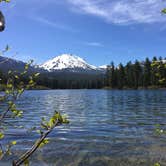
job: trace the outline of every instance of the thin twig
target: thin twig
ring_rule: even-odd
[[[0,124],[2,121],[6,116],[10,109],[10,107],[7,107],[9,108],[5,111],[4,112],[1,116],[0,119]]]
[[[6,116],[9,111],[10,111],[11,107],[9,106],[7,110],[6,109],[0,117],[0,123],[2,123],[2,121]],[[10,102],[14,103],[17,99],[19,94],[18,91],[15,95],[13,92],[12,101]]]
[[[61,124],[60,123],[58,119],[55,124],[49,129],[44,133],[43,134],[41,137],[42,138],[39,138],[36,142],[31,148],[32,149],[30,149],[20,157],[17,161],[13,161],[13,166],[19,166],[25,162],[38,148],[44,140],[53,129],[57,126],[59,125],[57,124]]]

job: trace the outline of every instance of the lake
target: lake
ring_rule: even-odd
[[[28,129],[34,126],[39,126],[42,117],[50,118],[55,110],[68,115],[70,122],[70,124],[57,127],[49,136],[51,142],[42,149],[37,151],[31,158],[31,165],[34,166],[103,166],[146,166],[154,165],[155,162],[159,162],[164,165],[166,165],[166,136],[164,135],[159,136],[155,134],[155,124],[161,124],[162,128],[166,129],[166,90],[47,90],[41,91],[26,91],[18,102],[19,108],[24,109],[24,115],[22,119],[17,119],[12,121],[13,125],[24,125]],[[18,144],[14,150],[14,157],[10,157],[1,162],[0,165],[6,166],[19,154],[30,148],[32,144],[39,136],[34,132],[32,133],[23,129],[9,129],[5,141],[17,140]]]

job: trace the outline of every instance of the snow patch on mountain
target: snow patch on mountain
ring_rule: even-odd
[[[107,69],[107,66],[109,65],[103,65],[98,67],[100,68],[98,69]]]
[[[39,66],[42,68],[49,71],[59,70],[66,69],[73,69],[78,68],[86,70],[97,70],[97,67],[89,64],[81,58],[77,56],[70,54],[63,54],[61,55],[56,57],[50,60],[49,60],[43,64]]]

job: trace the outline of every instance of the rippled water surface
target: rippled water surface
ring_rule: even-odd
[[[41,150],[34,154],[31,160],[31,165],[35,166],[39,165],[43,166],[47,165],[52,166],[120,166],[145,166],[153,165],[154,162],[159,162],[163,165],[166,165],[166,136],[158,136],[154,133],[155,125],[161,123],[163,128],[165,128],[166,122],[166,90],[137,90],[139,91],[129,90],[120,91],[116,90],[51,90],[49,91],[26,91],[18,103],[20,108],[24,110],[24,115],[23,119],[12,122],[16,125],[20,125],[24,124],[26,128],[29,128],[40,124],[41,117],[50,117],[55,110],[59,111],[68,115],[70,122],[70,124],[58,127],[50,134],[51,142]],[[18,144],[16,147],[15,152],[16,156],[29,148],[38,136],[37,134],[33,133],[31,134],[23,129],[18,130],[9,130],[7,137],[8,140],[12,139],[17,140]],[[10,165],[5,159],[2,165]],[[12,161],[12,157],[7,161]]]

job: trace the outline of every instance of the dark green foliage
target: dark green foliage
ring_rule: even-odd
[[[133,71],[133,66],[131,62],[128,62],[126,66],[125,67],[125,87],[127,85],[129,87],[133,87],[134,85],[133,81],[134,77],[133,79],[134,76]]]
[[[163,14],[166,14],[166,9],[165,7],[162,11]]]
[[[143,81],[143,86],[146,87],[151,86],[151,73],[152,75],[151,70],[152,70],[151,67],[151,63],[149,59],[147,58],[146,58],[144,66],[144,70]]]
[[[41,73],[39,78],[36,81],[38,85],[40,85],[53,89],[99,89],[103,87],[104,87],[104,81],[105,75],[103,74],[92,74],[84,73],[86,74],[81,73],[65,72],[56,73],[52,72],[53,73]]]
[[[121,90],[124,86],[125,84],[125,71],[123,66],[120,62],[119,68],[118,66],[119,69],[119,73],[117,73],[117,80],[118,86]]]
[[[111,88],[119,88],[117,89],[130,88],[134,89],[141,88],[146,88],[150,87],[153,88],[162,87],[166,87],[166,61],[162,59],[162,57],[161,56],[158,60],[156,57],[154,57],[151,62],[147,57],[146,60],[144,62],[140,62],[136,60],[135,63],[128,62],[124,67],[122,64],[119,64],[119,66],[115,68],[113,61],[110,66],[107,67],[106,78],[105,86],[109,86]]]
[[[9,0],[0,0],[0,2],[7,2],[7,3],[11,1]]]

